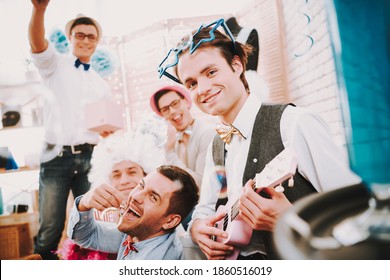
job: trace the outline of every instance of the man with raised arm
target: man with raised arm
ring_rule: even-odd
[[[66,208],[69,192],[72,191],[74,197],[80,196],[89,190],[90,186],[87,175],[90,169],[90,161],[93,148],[99,141],[99,134],[86,128],[84,108],[87,104],[112,96],[108,85],[90,66],[91,57],[94,53],[98,44],[102,37],[102,30],[98,22],[92,18],[80,15],[68,22],[65,27],[66,34],[71,44],[71,50],[69,54],[61,54],[56,52],[54,47],[45,37],[45,14],[50,0],[31,0],[33,7],[28,32],[33,61],[39,72],[48,91],[44,96],[44,115],[45,141],[41,157],[39,184],[39,213],[40,227],[35,242],[34,253],[40,254],[43,259],[57,259],[56,251],[62,235],[66,214]],[[101,136],[107,136],[110,132],[101,132]]]

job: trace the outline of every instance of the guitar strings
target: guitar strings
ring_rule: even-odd
[[[240,212],[239,209],[239,200],[238,200],[232,205],[230,214],[231,220],[232,221],[238,216]],[[223,219],[224,219],[224,224],[223,222],[224,228],[226,228],[228,223],[229,223],[229,217],[228,213],[226,213]],[[256,177],[255,179],[254,177],[253,182],[254,183],[252,189],[254,190],[256,187]]]
[[[239,200],[238,200],[232,205],[230,214],[231,220],[232,221],[238,216],[240,212],[239,209]],[[229,221],[228,216],[229,216],[227,212],[224,217],[224,228],[226,228]],[[256,177],[255,179],[254,177],[253,182],[254,183],[252,189],[255,190],[256,186]],[[294,177],[292,176],[291,175],[289,182],[289,187],[291,183],[290,180]]]
[[[230,208],[230,213],[231,221],[233,221],[239,214],[240,213],[239,208],[239,198]],[[226,211],[224,216],[223,219],[223,230],[226,230],[227,226],[229,222],[229,211]],[[291,177],[290,177],[288,182],[288,186],[291,187],[294,185],[293,174],[294,176],[295,172],[293,172]],[[253,177],[253,186],[252,188],[255,192],[256,186],[256,175],[254,179]],[[283,158],[280,154],[275,157],[280,161],[283,160],[284,156]],[[282,186],[282,182],[278,187],[282,187],[283,189],[278,191],[277,188],[274,189],[278,192],[284,192],[284,189]],[[266,164],[265,168],[269,168],[272,169],[273,167],[269,165],[271,164]],[[219,227],[217,222],[214,226]],[[273,160],[269,163],[271,163],[275,160]]]

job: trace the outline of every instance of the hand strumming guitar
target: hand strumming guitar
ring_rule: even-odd
[[[215,227],[215,223],[223,218],[224,214],[225,213],[221,213],[204,219],[198,219],[194,221],[191,230],[191,234],[193,241],[197,243],[202,251],[208,259],[213,260],[223,260],[227,256],[231,254],[234,249],[233,245],[227,245],[213,240],[210,236],[218,236],[222,238],[227,238],[227,233]]]
[[[273,231],[280,214],[292,206],[292,205],[283,193],[275,191],[274,187],[260,188],[259,187],[258,192],[262,190],[271,196],[271,199],[260,196],[253,188],[254,180],[249,180],[244,187],[240,199],[240,204],[239,208],[241,217],[255,230],[260,230]]]

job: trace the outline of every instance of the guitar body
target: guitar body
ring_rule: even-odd
[[[239,248],[245,246],[249,244],[252,236],[253,231],[251,227],[243,220],[238,216],[232,220],[231,213],[231,207],[228,202],[226,205],[222,205],[217,208],[217,213],[226,213],[225,217],[215,224],[217,228],[227,232],[229,237],[225,238],[221,238],[217,237],[216,241],[222,243],[232,245],[235,247],[233,254],[225,258],[228,260],[236,260],[240,251]]]
[[[217,210],[217,214],[225,213],[225,216],[215,224],[215,227],[228,233],[228,238],[220,238],[215,236],[211,236],[212,240],[222,243],[232,245],[235,247],[234,253],[226,258],[228,260],[232,260],[237,259],[241,247],[245,246],[249,244],[252,236],[253,230],[247,223],[243,221],[238,213],[239,213],[238,205],[239,201],[237,199],[233,204],[230,199],[225,206],[219,206]],[[297,166],[297,158],[294,152],[290,148],[286,148],[266,165],[264,169],[260,173],[256,174],[254,188],[253,188],[257,193],[260,188],[274,187],[277,186],[287,179],[292,177],[295,174]],[[283,192],[284,188],[280,185],[279,191],[276,187],[275,190],[278,192]],[[289,184],[290,188],[293,184]]]

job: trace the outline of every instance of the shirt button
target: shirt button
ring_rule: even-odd
[[[76,170],[75,169],[74,174],[77,174],[79,172]]]
[[[253,160],[254,164],[255,163],[258,161],[255,157]]]

